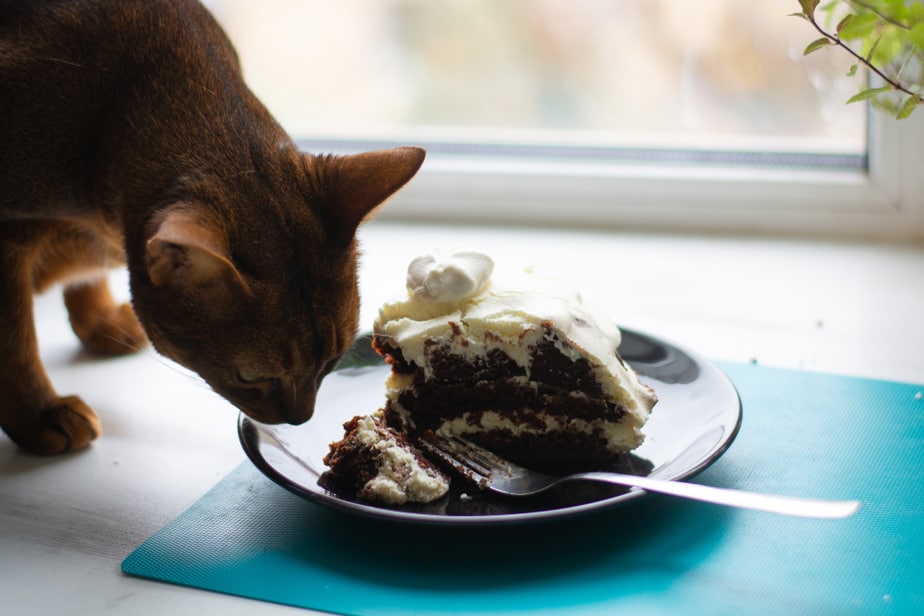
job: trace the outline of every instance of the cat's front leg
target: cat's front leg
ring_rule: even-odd
[[[64,289],[64,301],[69,313],[72,328],[85,347],[92,352],[107,355],[117,355],[129,353],[139,350],[147,345],[147,338],[130,304],[119,304],[112,298],[106,277],[96,281],[68,287]]]
[[[15,442],[25,450],[35,453],[48,455],[61,453],[86,446],[101,433],[100,422],[94,411],[76,396],[59,397],[53,387],[40,360],[33,321],[32,290],[25,268],[12,255],[16,253],[0,242],[0,427]]]

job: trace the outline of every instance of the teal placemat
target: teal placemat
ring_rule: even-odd
[[[267,601],[354,615],[445,614],[701,614],[924,615],[924,386],[735,364],[720,364],[739,389],[744,409],[742,429],[728,453],[695,480],[715,485],[799,495],[863,500],[863,508],[850,519],[833,521],[805,520],[650,496],[614,510],[558,522],[507,528],[447,529],[417,527],[357,518],[323,508],[286,492],[245,462],[190,508],[139,547],[122,564],[129,574]]]

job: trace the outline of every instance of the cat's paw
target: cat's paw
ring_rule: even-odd
[[[83,448],[101,434],[101,425],[96,413],[77,396],[66,396],[58,399],[32,417],[26,425],[19,421],[15,429],[10,429],[5,426],[5,430],[18,445],[29,452],[42,455],[54,455]]]
[[[126,303],[99,310],[91,315],[81,319],[72,318],[71,323],[74,331],[86,349],[94,353],[105,355],[121,355],[135,352],[147,346],[147,337],[131,306]]]

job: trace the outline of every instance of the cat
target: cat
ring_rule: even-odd
[[[244,83],[237,55],[226,35],[205,8],[193,0],[0,0],[0,426],[21,449],[39,454],[56,454],[84,447],[100,434],[100,420],[78,396],[59,396],[39,359],[32,309],[33,294],[60,283],[72,328],[84,346],[95,353],[118,354],[137,350],[149,340],[157,352],[197,372],[216,391],[248,416],[263,422],[301,424],[312,416],[317,386],[351,344],[358,329],[357,227],[416,174],[426,155],[421,148],[409,147],[341,156],[302,153]],[[108,290],[107,271],[125,264],[128,270],[131,304],[119,305]]]

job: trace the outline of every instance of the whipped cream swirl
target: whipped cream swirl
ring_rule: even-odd
[[[415,258],[409,265],[407,275],[407,289],[411,296],[419,300],[436,303],[459,302],[479,294],[487,287],[494,269],[494,262],[488,255],[472,251],[464,251],[446,255],[426,255]]]

